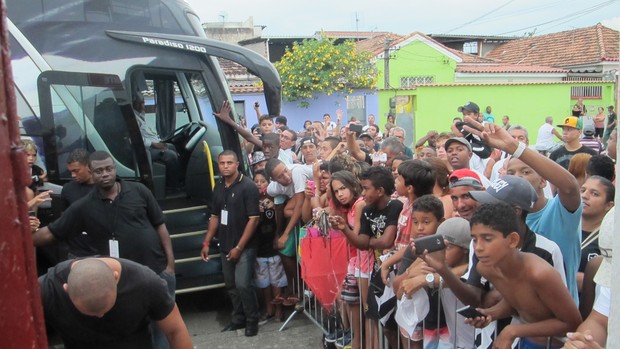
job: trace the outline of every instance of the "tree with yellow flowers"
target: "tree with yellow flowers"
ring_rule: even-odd
[[[349,41],[336,45],[333,39],[326,38],[323,34],[320,39],[305,40],[300,43],[295,43],[292,48],[288,48],[281,60],[275,64],[281,78],[284,99],[288,101],[299,101],[300,106],[307,107],[310,100],[321,94],[330,95],[334,93],[349,94],[355,89],[371,89],[375,87],[377,80],[377,73],[375,65],[370,62],[371,54],[367,52],[358,52],[353,41]]]

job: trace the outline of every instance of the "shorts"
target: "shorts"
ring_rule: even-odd
[[[552,346],[541,345],[533,342],[527,338],[521,338],[518,347],[521,349],[547,349],[545,348],[554,349],[558,349],[561,347],[550,345]]]
[[[416,342],[423,341],[426,343],[430,343],[434,342],[439,341],[447,343],[450,341],[450,336],[448,326],[436,329],[424,329],[420,322],[416,327],[411,338],[409,336],[407,332],[404,328],[399,326],[401,335],[402,335],[406,338]]]
[[[291,231],[287,240],[285,243],[284,248],[279,251],[282,255],[289,257],[295,257],[296,255],[297,250],[296,241],[296,235],[298,232],[297,228],[295,228]]]
[[[345,278],[343,282],[342,289],[340,293],[340,299],[349,304],[359,304],[360,294],[357,279],[354,275],[348,274]]]
[[[604,133],[604,128],[595,128],[594,137],[595,138],[602,138]]]
[[[270,285],[274,287],[285,287],[288,285],[287,280],[281,260],[279,255],[271,257],[257,257],[255,265],[255,281],[256,287],[263,289],[269,287]]]
[[[367,250],[357,250],[357,257],[352,257],[355,274],[358,277],[369,278],[371,272],[373,268],[374,262],[374,257],[371,251]]]

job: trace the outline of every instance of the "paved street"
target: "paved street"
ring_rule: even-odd
[[[229,302],[226,298],[223,290],[216,290],[190,294],[178,295],[177,301],[193,341],[195,348],[289,348],[321,348],[321,331],[302,314],[296,315],[283,332],[277,332],[282,323],[272,321],[260,327],[258,337],[245,337],[243,331],[220,333],[221,329],[229,322],[231,307]]]

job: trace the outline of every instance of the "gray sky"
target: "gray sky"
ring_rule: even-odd
[[[282,0],[232,0],[220,1],[198,0],[186,0],[198,14],[203,22],[242,22],[252,16],[256,25],[267,26],[263,32],[264,36],[308,36],[319,30],[334,31],[388,31],[403,35],[416,31],[433,34],[520,35],[536,30],[535,34],[544,34],[594,25],[599,22],[620,30],[620,0],[502,0],[498,1],[482,0],[437,0],[433,1],[405,0],[396,1],[346,0],[337,1],[331,0],[298,1]]]

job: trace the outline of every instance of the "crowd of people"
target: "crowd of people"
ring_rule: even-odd
[[[539,130],[537,146],[530,145],[528,131],[506,115],[497,125],[490,106],[483,114],[473,101],[455,109],[461,114],[449,124],[429,132],[409,146],[404,144],[406,132],[392,115],[382,129],[370,114],[365,125],[337,110],[335,121],[326,113],[321,121],[306,121],[300,133],[287,127],[287,117],[261,115],[259,103],[254,104],[259,122],[248,129],[232,120],[228,101],[213,115],[243,136],[252,178],[241,172],[239,154],[225,149],[216,159],[221,178],[215,185],[210,219],[200,255],[209,264],[213,238],[219,241],[225,285],[233,305],[232,318],[222,331],[244,330],[245,336],[256,336],[262,323],[284,320],[287,310],[313,296],[300,290],[299,257],[300,227],[314,227],[329,239],[345,238],[348,244],[346,272],[333,308],[336,326],[328,326],[325,341],[342,348],[480,348],[604,348],[611,301],[610,295],[617,130],[613,119],[604,130],[590,130],[582,115],[570,116],[555,126],[549,116]],[[120,180],[116,175],[115,164],[109,153],[77,150],[68,157],[67,166],[75,180],[63,189],[64,212],[59,219],[42,228],[35,216],[30,222],[36,247],[60,240],[67,243],[69,261],[58,264],[40,279],[46,322],[58,330],[67,347],[95,344],[113,348],[158,347],[191,348],[191,340],[174,301],[174,255],[163,215],[152,193],[142,184]],[[32,208],[49,200],[49,195],[27,188]],[[44,180],[46,174],[29,159],[33,179]]]
[[[287,118],[261,116],[256,104],[259,122],[247,131],[232,121],[227,103],[215,116],[243,134],[255,178],[259,205],[246,213],[250,218],[258,217],[257,247],[265,256],[257,259],[254,284],[261,288],[264,306],[258,322],[282,317],[282,306],[292,305],[305,296],[293,286],[298,282],[295,239],[299,226],[315,227],[346,238],[350,247],[347,270],[335,308],[338,319],[325,340],[346,348],[378,348],[383,335],[391,348],[484,348],[488,347],[509,348],[520,342],[521,348],[564,347],[568,348],[604,346],[606,329],[601,319],[609,315],[609,279],[604,269],[594,278],[598,262],[609,257],[609,241],[602,245],[601,237],[614,233],[602,223],[613,219],[616,131],[611,124],[605,147],[598,138],[606,131],[592,130],[581,116],[567,117],[555,126],[550,116],[539,131],[539,140],[557,144],[555,148],[530,146],[528,131],[506,115],[498,125],[489,106],[483,114],[476,103],[470,102],[456,109],[461,114],[443,129],[431,130],[410,147],[404,143],[405,132],[391,116],[383,129],[375,124],[375,117],[369,114],[367,126],[354,119],[346,121],[341,110],[336,111],[335,121],[326,113],[321,121],[306,121],[300,133],[287,127]],[[247,229],[238,228],[230,252],[238,248],[241,254],[255,255],[244,238]],[[227,329],[254,327],[257,314],[235,317]],[[236,283],[247,284],[251,276],[237,272],[227,286],[232,293]],[[428,250],[423,238],[439,234],[442,248]],[[222,182],[227,189],[241,174],[237,173]],[[592,139],[601,144],[596,150],[588,141]],[[214,235],[210,227],[205,246]],[[471,307],[467,311],[457,312],[463,306]],[[226,213],[215,211],[216,219]],[[418,241],[424,249],[415,248]]]

